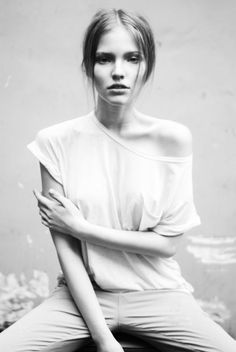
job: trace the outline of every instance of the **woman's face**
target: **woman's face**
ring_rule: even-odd
[[[133,101],[137,96],[143,84],[143,77],[145,72],[146,66],[144,58],[131,34],[122,25],[118,25],[102,36],[99,42],[96,53],[96,59],[94,67],[94,84],[99,97],[108,103],[114,105],[124,105]]]

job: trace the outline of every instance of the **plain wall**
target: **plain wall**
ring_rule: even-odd
[[[1,204],[0,271],[6,274],[11,272],[31,274],[33,269],[44,270],[49,274],[51,287],[55,286],[55,279],[59,266],[50,235],[41,224],[32,188],[41,188],[38,163],[25,147],[40,129],[58,122],[82,115],[93,108],[90,93],[80,70],[81,54],[81,43],[84,31],[92,15],[98,8],[119,7],[139,12],[148,18],[154,30],[158,52],[155,78],[146,88],[138,103],[138,109],[151,115],[176,120],[185,124],[192,130],[194,141],[194,183],[195,203],[202,220],[201,226],[185,234],[182,247],[177,255],[184,275],[195,288],[195,296],[220,313],[224,326],[236,338],[236,240],[235,236],[236,220],[235,194],[236,188],[236,125],[235,114],[236,108],[235,91],[236,49],[235,45],[236,23],[236,2],[228,0],[148,0],[144,1],[130,0],[111,1],[45,0],[0,0],[0,90],[1,94],[0,111],[1,168],[0,181]]]

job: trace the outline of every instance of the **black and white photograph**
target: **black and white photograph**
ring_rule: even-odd
[[[236,65],[236,2],[232,0],[97,0],[0,0],[0,87],[1,193],[0,280],[0,352],[236,352]]]

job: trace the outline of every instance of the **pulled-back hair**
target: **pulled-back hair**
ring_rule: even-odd
[[[101,36],[111,30],[117,24],[123,25],[133,37],[139,49],[142,53],[146,62],[146,70],[144,76],[144,82],[147,81],[154,69],[155,63],[155,44],[153,34],[149,24],[143,16],[138,15],[119,9],[120,10],[112,9],[104,9],[98,11],[94,16],[85,33],[83,44],[83,55],[82,66],[88,78],[90,78],[94,85],[94,68],[96,56],[96,52]]]

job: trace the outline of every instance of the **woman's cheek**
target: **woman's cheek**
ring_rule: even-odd
[[[106,80],[104,76],[105,76],[105,73],[103,69],[101,68],[96,68],[95,66],[94,73],[94,81],[96,89],[102,88],[104,85]]]

